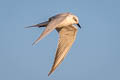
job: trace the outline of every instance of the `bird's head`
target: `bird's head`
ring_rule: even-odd
[[[73,23],[78,25],[79,27],[80,29],[81,27],[79,23],[78,17],[77,16],[73,16]]]

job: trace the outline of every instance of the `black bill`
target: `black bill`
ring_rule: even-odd
[[[81,27],[79,23],[76,25],[78,25],[81,30]]]

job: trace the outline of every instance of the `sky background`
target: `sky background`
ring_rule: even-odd
[[[120,80],[120,4],[120,0],[0,0],[0,80]],[[83,29],[79,29],[76,40],[68,54],[62,63],[55,71],[55,72],[48,77],[47,75],[50,70],[53,63],[54,58],[56,50],[58,38],[58,34],[55,30],[46,37],[40,41],[36,46],[32,46],[32,44],[39,36],[44,29],[45,28],[37,28],[25,29],[24,27],[39,23],[48,19],[49,17],[61,12],[71,12],[79,17],[79,21]]]

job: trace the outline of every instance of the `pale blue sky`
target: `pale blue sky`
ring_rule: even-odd
[[[0,0],[0,80],[120,80],[120,4],[120,0]],[[24,27],[38,23],[44,21],[48,19],[48,17],[52,16],[58,13],[62,13],[63,12],[70,12],[78,16],[82,29],[78,31],[77,38],[70,51],[67,56],[62,63],[50,77],[47,76],[48,72],[49,72],[53,62],[56,49],[57,45],[58,35],[56,31],[54,31],[42,40],[35,46],[32,46],[32,44],[37,38],[41,33],[44,29],[40,28],[25,29]]]

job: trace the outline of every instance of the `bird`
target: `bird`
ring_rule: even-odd
[[[78,17],[73,14],[69,12],[64,12],[66,13],[62,13],[56,14],[56,15],[49,18],[48,19],[48,20],[41,23],[36,24],[31,26],[27,26],[26,28],[36,27],[40,28],[42,27],[46,27],[45,29],[35,42],[32,45],[38,44],[37,43],[51,32],[54,30],[56,30],[58,32],[59,36],[58,44],[55,57],[54,60],[54,62],[51,69],[48,74],[48,76],[55,71],[55,70],[61,63],[64,59],[70,49],[76,38],[76,36],[78,29],[75,25],[76,24],[80,29],[81,27],[79,23]]]

